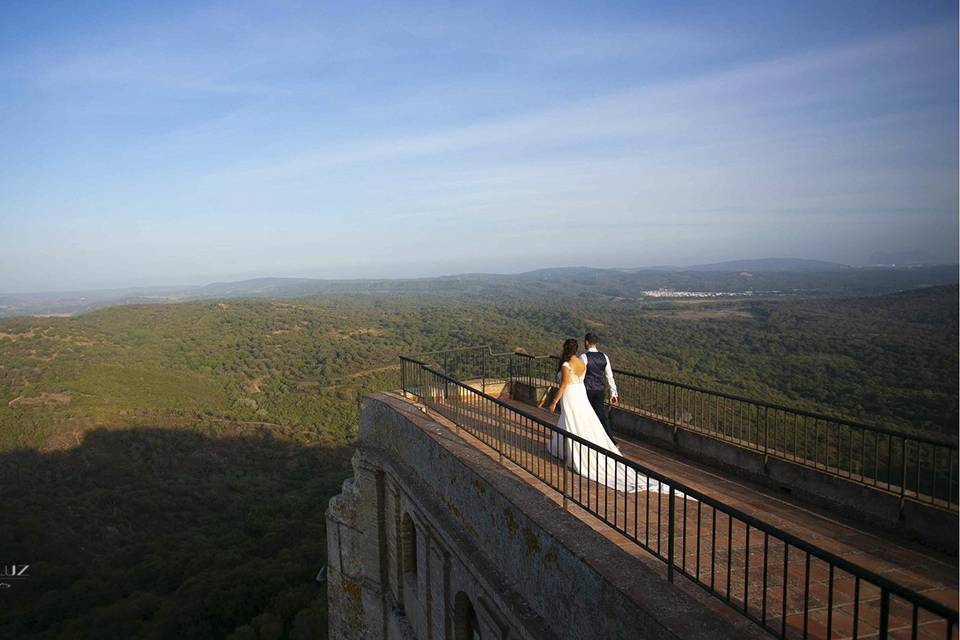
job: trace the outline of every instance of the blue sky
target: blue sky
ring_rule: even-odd
[[[956,260],[958,231],[957,88],[957,8],[953,2],[519,3],[381,3],[346,7],[308,2],[38,2],[0,4],[0,292],[205,282],[268,275],[324,277],[414,276],[477,271],[500,272],[569,265],[633,267],[773,256],[805,257],[861,263],[875,250],[925,250],[944,260]]]

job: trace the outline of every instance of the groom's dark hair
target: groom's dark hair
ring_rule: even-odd
[[[588,345],[594,345],[598,344],[599,340],[598,336],[594,333],[591,332],[586,334],[584,338],[584,342]]]

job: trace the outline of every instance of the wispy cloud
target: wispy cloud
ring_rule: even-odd
[[[859,119],[862,113],[826,114],[817,123],[817,107],[829,108],[851,99],[862,101],[890,97],[894,88],[931,81],[942,75],[942,71],[912,64],[917,40],[942,39],[947,27],[935,26],[834,48],[799,53],[770,60],[753,61],[717,72],[661,82],[600,97],[583,98],[563,105],[461,126],[425,129],[420,132],[370,140],[362,135],[347,142],[285,158],[274,158],[236,174],[243,179],[289,177],[342,165],[443,153],[504,145],[521,146],[566,144],[587,141],[669,135],[673,140],[712,141],[727,135],[746,136],[765,131],[779,138],[798,130],[809,135],[813,129],[835,130],[837,117],[847,126]],[[792,122],[777,122],[784,111],[794,117]],[[900,113],[916,108],[909,105],[899,108]]]
[[[310,262],[310,250],[280,251],[304,236],[329,237],[382,255],[405,243],[415,251],[424,236],[456,246],[466,234],[491,256],[517,256],[523,243],[545,249],[567,241],[558,229],[592,227],[610,236],[599,243],[622,257],[632,245],[695,252],[721,235],[729,253],[738,254],[737,234],[748,227],[769,240],[801,211],[851,221],[893,210],[931,220],[957,206],[955,139],[957,135],[956,34],[951,21],[914,20],[909,28],[849,26],[850,35],[818,38],[787,32],[782,43],[752,44],[749,29],[663,15],[600,20],[582,13],[534,18],[523,6],[509,17],[483,6],[343,10],[227,5],[190,7],[164,18],[104,25],[7,49],[0,67],[0,90],[6,97],[0,130],[10,142],[0,156],[9,168],[0,180],[0,218],[13,233],[28,234],[51,253],[58,237],[101,248],[106,242],[92,230],[105,224],[128,242],[185,253],[214,240],[232,246],[217,255],[263,254],[262,261]],[[823,244],[812,230],[795,231],[815,252]]]

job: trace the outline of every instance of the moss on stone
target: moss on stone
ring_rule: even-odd
[[[524,545],[528,556],[532,556],[540,552],[541,547],[539,539],[531,529],[524,527],[523,530]]]
[[[519,528],[519,526],[514,516],[513,510],[509,507],[504,508],[504,513],[506,520],[506,525],[507,529],[511,535],[516,535]]]

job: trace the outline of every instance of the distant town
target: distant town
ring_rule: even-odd
[[[661,288],[656,290],[648,290],[640,292],[644,297],[663,298],[703,298],[726,297],[733,297],[752,296],[754,291],[735,292],[691,291],[668,289]]]

